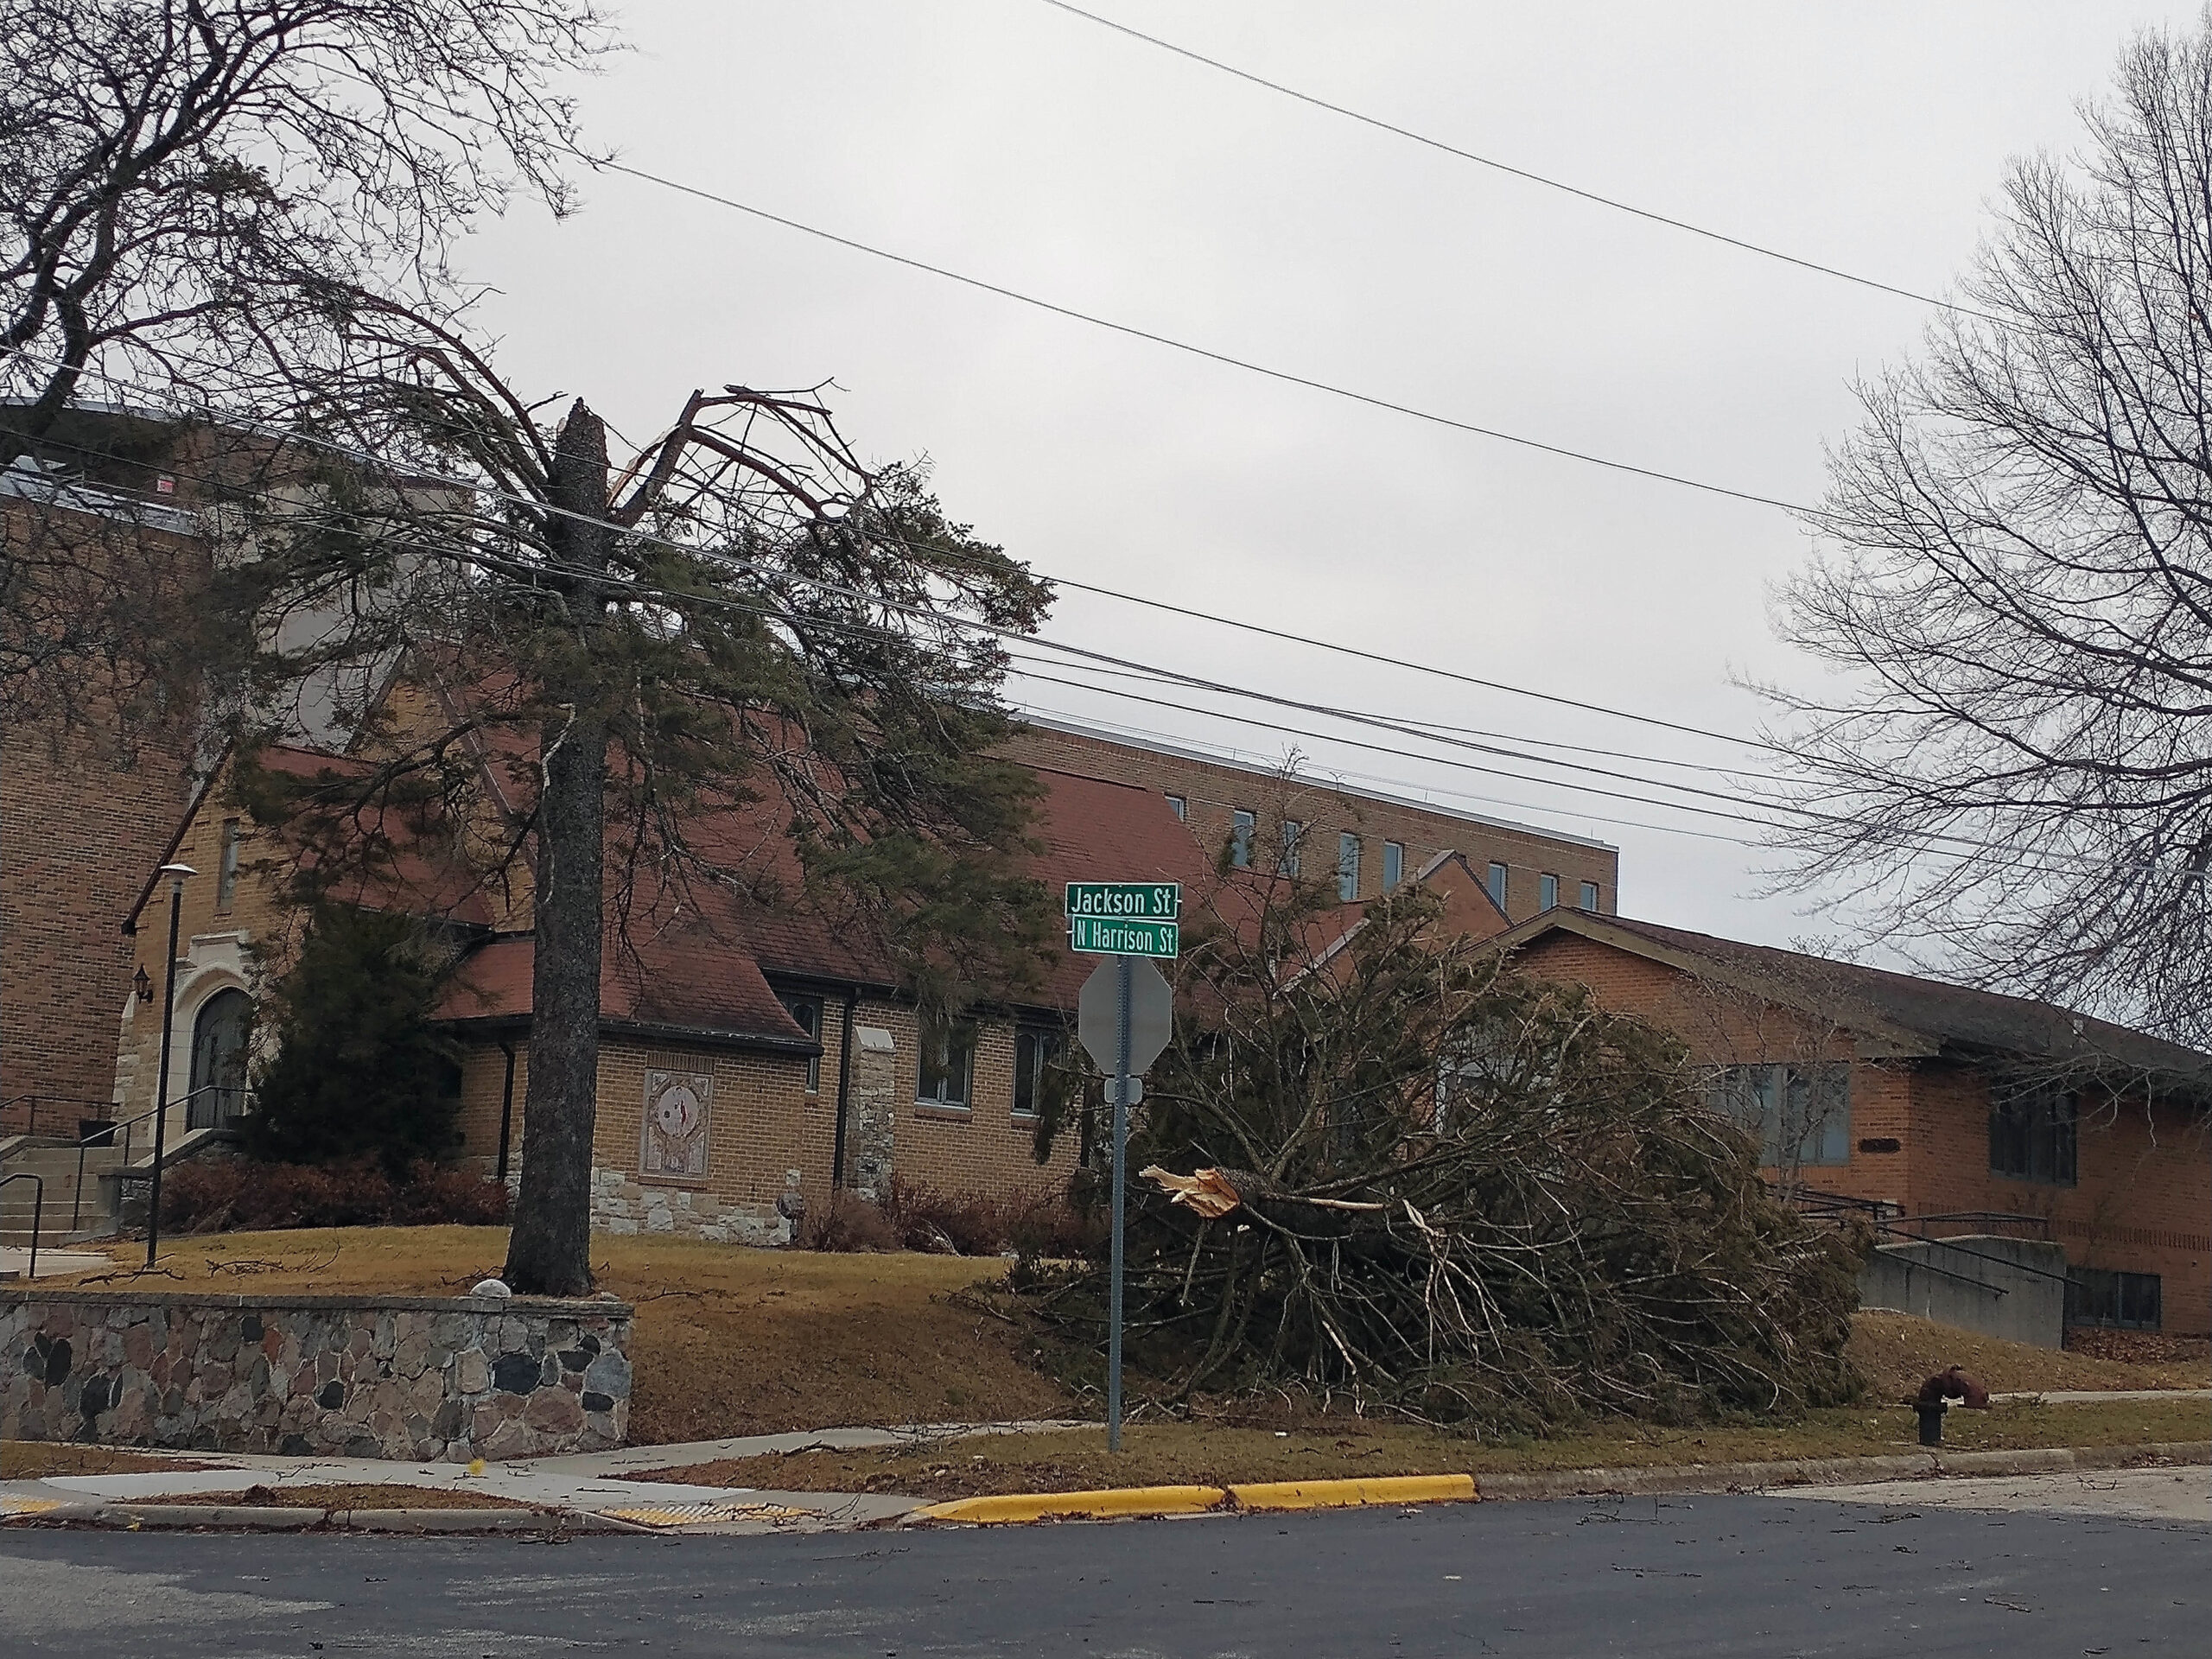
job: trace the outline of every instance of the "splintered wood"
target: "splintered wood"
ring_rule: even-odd
[[[1150,1180],[1170,1197],[1170,1203],[1185,1205],[1206,1220],[1216,1219],[1238,1208],[1242,1198],[1224,1172],[1216,1168],[1200,1168],[1186,1178],[1154,1164],[1140,1171],[1141,1178]]]

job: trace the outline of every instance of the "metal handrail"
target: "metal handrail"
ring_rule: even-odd
[[[73,1198],[72,1232],[75,1230],[80,1220],[86,1151],[96,1146],[114,1146],[114,1133],[118,1128],[126,1131],[123,1144],[123,1163],[129,1165],[133,1136],[129,1132],[131,1127],[169,1109],[184,1107],[188,1128],[191,1126],[193,1103],[204,1094],[236,1094],[243,1103],[249,1092],[241,1088],[209,1084],[191,1091],[183,1096],[128,1118],[106,1123],[77,1142],[78,1160],[76,1186]],[[242,1103],[240,1110],[209,1127],[222,1128],[225,1121],[232,1122],[245,1114]]]
[[[1878,1224],[1878,1230],[1901,1241],[1938,1247],[1970,1258],[2011,1268],[2015,1271],[2063,1283],[2070,1282],[2070,1274],[2058,1273],[1975,1251],[1955,1241],[1916,1234],[1905,1230],[1905,1223],[1894,1224]],[[1906,1223],[1918,1218],[1908,1217]]]
[[[0,1115],[27,1103],[29,1109],[28,1127],[24,1134],[35,1137],[37,1115],[41,1103],[60,1106],[94,1107],[108,1110],[115,1103],[111,1099],[96,1099],[86,1097],[61,1096],[41,1093],[23,1093],[0,1102]]]
[[[26,1276],[27,1282],[35,1283],[40,1237],[42,1226],[43,1178],[34,1172],[19,1172],[0,1178],[0,1188],[19,1179],[34,1182],[35,1192],[34,1212],[29,1267]]]
[[[132,1126],[156,1115],[166,1108],[156,1107],[130,1118],[104,1123],[100,1128],[80,1138],[76,1144],[77,1161],[75,1185],[73,1190],[71,1230],[73,1234],[80,1224],[86,1152],[96,1146],[114,1147],[116,1129],[126,1130],[123,1143],[123,1162],[126,1166],[130,1160],[131,1136],[129,1132]]]

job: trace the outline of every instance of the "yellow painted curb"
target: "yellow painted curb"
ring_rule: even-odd
[[[1130,1516],[1202,1513],[1221,1505],[1226,1494],[1217,1486],[1171,1485],[1059,1493],[1032,1493],[954,1500],[925,1506],[912,1513],[909,1518],[991,1524],[1030,1522],[1050,1516]]]
[[[1479,1494],[1471,1474],[1261,1483],[1234,1485],[1227,1490],[1239,1508],[1257,1510],[1291,1510],[1357,1505],[1476,1500]]]
[[[1222,1509],[1282,1511],[1364,1505],[1477,1500],[1478,1496],[1475,1478],[1469,1474],[1245,1484],[1227,1488],[1198,1485],[1157,1486],[1059,1493],[1033,1493],[954,1500],[925,1506],[910,1513],[906,1519],[991,1524],[1020,1523],[1051,1517],[1094,1518],[1195,1514]]]

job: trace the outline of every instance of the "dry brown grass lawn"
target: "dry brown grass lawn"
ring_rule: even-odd
[[[833,1255],[748,1249],[659,1237],[594,1236],[591,1256],[599,1286],[636,1305],[632,1441],[650,1444],[843,1425],[999,1421],[1079,1414],[1057,1385],[1026,1362],[1013,1326],[948,1302],[948,1294],[1004,1272],[1003,1262],[914,1255]],[[263,1291],[456,1294],[499,1269],[505,1254],[505,1230],[427,1226],[185,1236],[163,1246],[158,1274],[121,1273],[77,1284],[100,1292],[190,1288],[250,1294]]]
[[[1035,1366],[1016,1326],[948,1299],[1004,1271],[1001,1262],[915,1255],[854,1255],[753,1249],[662,1237],[595,1236],[592,1257],[601,1286],[637,1305],[632,1440],[646,1445],[844,1425],[999,1421],[1093,1414]],[[181,1238],[163,1247],[163,1270],[151,1276],[124,1270],[90,1281],[90,1289],[124,1293],[135,1288],[456,1294],[499,1268],[505,1250],[505,1230],[435,1227],[309,1230]],[[2212,1361],[2145,1367],[1981,1338],[1902,1314],[1860,1314],[1850,1348],[1882,1402],[1904,1398],[1930,1372],[1961,1363],[1996,1390],[2212,1386]],[[1236,1413],[1264,1431],[1311,1427],[1311,1415]]]
[[[1540,1442],[1484,1443],[1408,1426],[1371,1424],[1331,1432],[1288,1432],[1181,1423],[1134,1426],[1117,1457],[1104,1452],[1103,1429],[949,1439],[922,1447],[845,1452],[820,1451],[715,1462],[623,1477],[793,1491],[878,1491],[937,1500],[969,1496],[1164,1484],[1230,1484],[1236,1482],[1467,1472],[1497,1474],[1553,1470],[1883,1455],[1917,1450],[1916,1416],[1900,1407],[1818,1411],[1797,1425],[1664,1429],[1611,1428]],[[2055,1407],[2023,1404],[1948,1414],[1944,1442],[1950,1450],[2126,1446],[2204,1440],[2212,1432],[2212,1403],[2199,1401]]]
[[[164,1505],[267,1507],[349,1510],[529,1510],[537,1507],[523,1502],[464,1490],[380,1484],[272,1486],[257,1484],[236,1491],[164,1496],[147,1502]]]
[[[1997,1392],[2059,1389],[2133,1389],[2212,1387],[2212,1359],[2158,1364],[2134,1364],[1981,1337],[1903,1313],[1872,1311],[1858,1313],[1847,1351],[1867,1376],[1876,1398],[1899,1399],[1915,1394],[1926,1377],[1956,1363]]]
[[[0,1479],[30,1479],[48,1477],[163,1471],[204,1467],[202,1463],[174,1456],[149,1454],[99,1446],[0,1440]]]

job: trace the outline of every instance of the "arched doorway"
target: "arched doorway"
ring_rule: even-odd
[[[211,997],[195,1017],[192,1049],[187,1127],[193,1129],[220,1127],[237,1117],[244,1108],[247,1039],[253,1007],[251,997],[242,990],[229,988]]]

